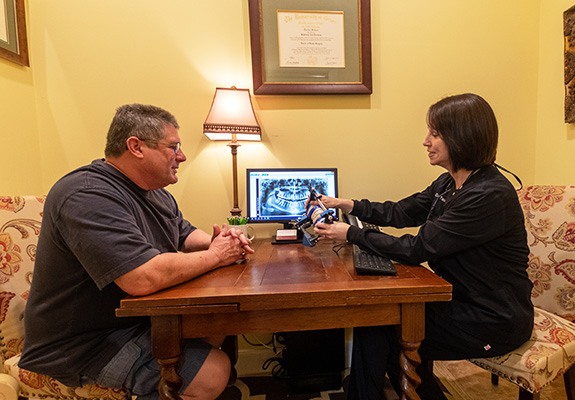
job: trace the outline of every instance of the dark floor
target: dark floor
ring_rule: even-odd
[[[228,387],[224,392],[217,400],[252,400],[252,396],[260,396],[265,395],[265,397],[258,397],[257,400],[323,400],[327,399],[332,400],[345,400],[346,397],[345,390],[347,386],[347,376],[342,382],[339,378],[336,380],[332,377],[328,380],[321,380],[319,382],[312,380],[289,380],[285,378],[281,378],[269,376],[261,376],[259,377],[242,377],[232,386]],[[393,400],[399,399],[393,390],[389,381],[386,381],[385,392],[388,399]],[[319,389],[317,390],[304,390],[310,387]]]
[[[245,396],[266,395],[265,400],[307,400],[317,398],[323,399],[328,398],[331,400],[345,400],[345,395],[341,389],[337,387],[327,387],[328,390],[323,391],[325,397],[322,397],[321,387],[318,391],[310,390],[304,390],[308,384],[302,386],[300,383],[291,381],[285,378],[281,378],[266,376],[264,377],[247,377],[239,378],[239,382],[237,382],[232,386],[227,388],[217,400],[246,400],[250,398]],[[244,391],[244,397],[242,397],[242,391]],[[317,386],[312,384],[312,387]]]

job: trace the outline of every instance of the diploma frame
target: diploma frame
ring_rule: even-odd
[[[564,31],[564,83],[565,89],[564,112],[564,119],[566,123],[575,123],[575,6],[573,6],[563,13]]]
[[[249,12],[253,81],[253,90],[256,95],[294,94],[372,94],[370,0],[248,0]],[[344,12],[345,67],[341,68],[311,67],[279,67],[279,35],[277,15],[279,11],[316,13]]]
[[[25,66],[29,66],[28,50],[27,43],[26,27],[25,6],[25,0],[0,0],[3,3],[2,12],[0,12],[0,18],[3,18],[6,23],[6,37],[0,35],[0,57],[4,58],[18,64]]]

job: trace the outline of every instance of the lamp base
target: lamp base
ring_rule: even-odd
[[[241,214],[242,210],[238,207],[235,207],[230,210],[230,214],[233,216],[241,216]]]

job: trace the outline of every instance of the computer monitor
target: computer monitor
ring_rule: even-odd
[[[305,204],[310,192],[310,188],[314,188],[318,194],[323,194],[333,197],[338,197],[338,191],[337,168],[263,168],[261,169],[247,169],[246,174],[247,184],[246,184],[248,216],[251,223],[278,223],[283,224],[285,228],[293,228],[293,224],[305,214]],[[336,217],[337,211],[333,210]]]

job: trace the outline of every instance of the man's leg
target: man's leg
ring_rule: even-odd
[[[83,383],[96,383],[103,386],[125,388],[131,391],[140,400],[155,400],[159,399],[158,387],[160,379],[160,366],[151,353],[150,331],[148,330],[126,344],[100,373],[96,378],[83,377]],[[177,372],[182,379],[182,396],[187,399],[216,399],[225,388],[229,378],[230,364],[228,357],[220,350],[213,347],[201,339],[192,339],[183,341]]]
[[[181,396],[185,400],[189,399],[200,400],[214,400],[222,393],[227,386],[231,369],[230,361],[226,354],[219,349],[213,348],[210,352],[197,373],[189,385],[185,389]],[[182,376],[185,372],[181,371]]]

